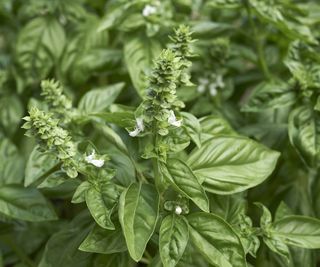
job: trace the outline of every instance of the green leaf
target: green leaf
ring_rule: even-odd
[[[72,198],[71,202],[74,203],[81,203],[85,201],[85,196],[86,192],[91,186],[91,184],[87,181],[83,181],[77,188]]]
[[[0,123],[8,134],[9,135],[11,135],[16,131],[18,126],[21,121],[21,117],[23,116],[23,112],[24,112],[22,103],[18,97],[14,95],[9,95],[11,96],[1,96],[0,101]]]
[[[320,117],[318,112],[313,110],[312,107],[305,105],[302,106],[298,107],[291,112],[289,118],[289,123],[288,127],[290,142],[294,146],[301,157],[309,166],[316,166],[319,159],[320,147]]]
[[[129,112],[125,111],[123,112],[106,112],[96,113],[90,114],[90,116],[95,117],[102,118],[105,122],[112,123],[119,126],[124,128],[131,127],[132,125],[132,121],[136,120],[135,119],[134,114],[133,112]]]
[[[115,184],[106,182],[101,182],[97,184],[90,186],[85,193],[86,203],[91,214],[99,226],[105,229],[111,229],[111,230],[115,229],[112,220],[110,218],[119,198],[119,193],[117,188]]]
[[[236,136],[218,136],[205,141],[200,149],[196,149],[190,154],[187,162],[204,187],[207,191],[219,194],[229,194],[243,191],[261,183],[270,175],[275,168],[279,153],[270,149],[247,138]]]
[[[218,135],[237,135],[237,134],[230,125],[225,119],[218,115],[209,115],[211,116],[207,116],[200,119],[201,131],[201,139],[202,143],[211,138]]]
[[[279,80],[278,81],[264,82],[260,83],[254,90],[250,96],[247,103],[242,109],[242,111],[249,112],[260,112],[266,109],[274,109],[289,106],[294,104],[296,100],[296,95],[292,88],[286,83]]]
[[[54,17],[47,16],[43,16],[31,20],[21,31],[18,36],[16,47],[16,54],[19,65],[31,76],[38,75],[40,79],[46,76],[63,51],[65,42],[65,33],[62,27]]]
[[[181,112],[181,114],[183,118],[183,126],[186,128],[188,136],[192,139],[195,144],[199,147],[201,146],[201,128],[200,124],[198,120],[195,116],[190,113],[185,112]]]
[[[118,83],[116,84],[111,85],[101,88],[92,90],[86,93],[81,99],[78,106],[79,109],[83,110],[88,113],[98,112],[102,111],[108,107],[113,103],[120,93],[124,86],[124,83]]]
[[[135,267],[136,265],[136,263],[132,260],[127,252],[123,252],[121,253],[117,253],[111,254],[105,255],[107,254],[102,254],[98,255],[94,262],[94,263],[93,267]]]
[[[65,172],[61,171],[58,171],[51,174],[39,185],[38,184],[38,188],[51,188],[56,187],[68,181],[70,181],[68,176],[67,176]]]
[[[142,98],[145,94],[147,82],[145,75],[151,68],[153,63],[153,59],[160,54],[161,47],[157,41],[152,39],[141,36],[140,37],[136,35],[135,37],[130,37],[125,41],[124,50],[124,54],[126,65],[130,75],[133,84],[136,90]]]
[[[212,0],[208,1],[208,6],[214,8],[222,8],[229,9],[238,8],[242,7],[242,2],[239,0]]]
[[[239,223],[239,216],[246,213],[246,202],[244,198],[240,196],[236,195],[224,196],[226,195],[220,196],[222,195],[209,194],[210,206],[210,210],[217,215],[218,215],[229,223],[229,224],[234,225]]]
[[[274,252],[283,257],[286,259],[286,262],[288,265],[290,257],[290,252],[288,247],[281,239],[272,237],[273,238],[269,238],[265,236],[263,238],[264,243],[268,246],[269,250],[270,249]]]
[[[240,239],[230,225],[221,218],[215,215],[201,212],[202,213],[194,213],[188,216],[189,227],[190,233],[190,237],[193,243],[199,251],[211,265],[218,267],[246,266],[245,254]]]
[[[100,227],[96,225],[89,234],[86,238],[81,244],[79,248],[82,251],[94,253],[110,254],[115,253],[126,251],[127,247],[120,226],[114,230],[107,230]]]
[[[3,184],[7,184],[22,183],[24,176],[24,167],[25,163],[22,157],[21,152],[19,152],[17,148],[9,139],[0,137],[0,186]]]
[[[34,222],[46,221],[53,220],[57,219],[55,212],[51,206],[47,201],[43,195],[37,190],[33,188],[25,188],[18,185],[4,185],[0,187],[0,213],[4,214],[12,218],[22,220]]]
[[[179,261],[183,254],[188,242],[189,236],[188,223],[185,217],[173,214],[166,216],[163,220],[161,224],[159,235],[159,240],[160,254],[162,262],[164,267],[174,267]]]
[[[272,217],[271,213],[266,206],[265,206],[261,203],[255,203],[255,205],[262,209],[262,215],[260,219],[260,222],[261,228],[266,229],[268,229],[270,226],[272,222]]]
[[[161,168],[165,171],[163,174],[168,181],[177,190],[185,196],[190,199],[201,209],[206,212],[209,212],[209,202],[205,192],[197,178],[193,173],[191,169],[183,162],[177,159],[169,159],[167,162],[166,168]]]
[[[126,241],[130,256],[137,262],[141,259],[147,244],[155,229],[158,217],[159,209],[159,198],[158,193],[152,185],[146,184],[141,184],[133,183],[121,194],[119,205],[119,219]]]
[[[91,259],[92,254],[81,252],[78,248],[81,243],[90,230],[88,222],[88,218],[87,214],[80,213],[69,225],[67,225],[61,230],[53,234],[48,241],[46,245],[39,264],[38,267],[85,267],[90,266],[89,263]]]
[[[52,155],[52,154],[40,152],[39,150],[39,146],[35,146],[30,155],[28,159],[28,160],[25,171],[25,177],[24,186],[28,186],[32,184],[54,167],[58,162],[55,156]]]
[[[287,244],[299,247],[311,249],[316,249],[320,248],[320,221],[314,218],[302,216],[293,215],[289,215],[275,222],[274,223],[272,229],[272,235],[280,239]]]

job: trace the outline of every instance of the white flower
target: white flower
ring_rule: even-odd
[[[136,118],[136,125],[134,130],[129,132],[129,134],[132,138],[133,137],[137,136],[140,132],[144,131],[144,127],[143,120],[142,118]]]
[[[205,91],[206,87],[204,84],[200,84],[197,88],[197,90],[199,93],[203,93]]]
[[[102,159],[96,159],[95,153],[94,149],[91,154],[85,157],[85,160],[86,162],[91,164],[99,168],[103,166],[104,164],[104,160]]]
[[[224,88],[225,84],[224,83],[221,75],[218,75],[216,79],[216,86],[220,88]]]
[[[182,120],[177,121],[179,120],[177,120],[173,110],[170,110],[170,114],[168,119],[168,123],[171,125],[178,127],[180,127],[182,124]]]
[[[216,96],[217,94],[217,85],[215,83],[211,83],[213,84],[210,84],[209,89],[211,97],[212,96]]]
[[[176,214],[179,215],[182,213],[182,208],[180,206],[176,206],[175,211]]]
[[[151,15],[156,13],[157,12],[157,8],[154,6],[150,5],[146,5],[143,10],[142,13],[143,16],[146,17],[150,16]]]

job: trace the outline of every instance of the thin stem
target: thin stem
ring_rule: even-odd
[[[247,11],[249,22],[251,28],[253,33],[253,37],[255,42],[256,47],[256,51],[258,55],[258,59],[260,67],[266,79],[270,80],[271,79],[271,75],[267,64],[265,58],[264,53],[263,44],[259,37],[257,29],[253,20],[253,19],[250,6],[248,2],[246,0],[245,2],[245,6]]]

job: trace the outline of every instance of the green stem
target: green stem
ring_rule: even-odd
[[[37,266],[28,256],[24,251],[20,249],[20,247],[15,244],[12,240],[11,237],[7,236],[3,236],[1,239],[3,240],[5,244],[7,244],[18,257],[21,261],[22,262],[26,264],[27,266],[31,267],[35,267]]]
[[[253,37],[255,42],[256,47],[256,51],[258,55],[258,59],[261,70],[263,73],[266,79],[270,80],[271,79],[271,75],[265,59],[264,53],[263,44],[259,37],[257,29],[253,20],[253,19],[250,6],[248,2],[246,0],[245,5],[247,11],[249,22],[251,28],[253,33]]]

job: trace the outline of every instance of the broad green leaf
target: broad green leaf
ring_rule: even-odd
[[[174,267],[179,261],[183,254],[188,242],[189,236],[188,223],[185,217],[178,215],[172,214],[165,217],[161,223],[159,241],[159,247],[161,259],[164,267]]]
[[[200,119],[201,131],[201,141],[204,142],[209,139],[215,136],[220,135],[237,135],[237,134],[232,128],[226,120],[220,116],[216,115],[210,115]]]
[[[25,163],[21,154],[16,147],[9,139],[0,137],[0,186],[3,184],[14,184],[23,182],[24,172],[24,167]]]
[[[47,201],[43,195],[37,190],[33,188],[25,188],[18,185],[4,185],[0,187],[0,213],[15,219],[28,221],[35,222],[43,221],[56,220],[57,218],[56,214],[51,205]]]
[[[320,154],[320,118],[319,113],[312,108],[306,105],[302,105],[293,110],[290,114],[289,119],[289,123],[288,128],[290,141],[304,161],[310,166],[316,166],[319,159]]]
[[[155,229],[158,217],[159,209],[159,198],[158,193],[152,185],[146,184],[141,184],[133,183],[121,194],[119,205],[119,219],[126,241],[130,256],[137,262],[141,259],[147,244]]]
[[[89,217],[85,214],[81,213],[68,225],[61,230],[51,236],[46,245],[39,264],[36,266],[41,267],[86,267],[91,265],[89,265],[92,255],[93,254],[86,253],[79,250],[78,248],[81,243],[90,230],[88,221]]]
[[[145,75],[151,68],[153,63],[153,59],[160,54],[161,47],[158,42],[152,39],[141,36],[130,37],[125,41],[124,50],[124,54],[126,65],[128,69],[132,82],[136,90],[142,98],[145,94],[147,82]]]
[[[272,24],[282,32],[289,37],[293,39],[300,39],[309,43],[317,44],[317,41],[310,30],[311,29],[307,26],[297,22],[297,16],[300,15],[298,10],[289,10],[294,13],[295,11],[294,18],[288,17],[289,11],[287,14],[285,5],[277,4],[275,2],[271,2],[256,0],[249,0],[249,3],[255,13],[263,20]]]
[[[181,114],[183,118],[183,126],[185,126],[187,133],[189,136],[198,147],[202,146],[201,145],[201,128],[200,124],[198,120],[195,116],[190,113],[184,112],[181,113]]]
[[[30,75],[38,75],[38,78],[44,78],[59,58],[64,48],[65,40],[65,34],[64,30],[57,20],[53,17],[47,16],[42,16],[32,20],[24,26],[18,36],[16,47],[16,54],[19,65]]]
[[[21,121],[21,117],[23,116],[23,112],[24,112],[22,103],[18,97],[14,95],[9,95],[11,96],[1,96],[0,101],[0,125],[2,125],[8,135],[12,135],[17,129],[18,126]]]
[[[260,112],[266,109],[274,109],[292,105],[296,102],[296,95],[293,89],[290,85],[286,83],[279,80],[280,81],[263,82],[258,85],[250,96],[247,103],[242,109],[242,111],[249,112]]]
[[[173,187],[185,196],[193,201],[198,207],[204,211],[209,212],[209,202],[205,192],[197,178],[193,173],[191,169],[183,162],[177,159],[168,159],[166,166],[167,167],[164,171],[163,175]]]
[[[28,186],[35,182],[49,171],[55,166],[56,166],[58,162],[55,156],[52,155],[52,154],[40,152],[39,150],[39,146],[35,146],[30,155],[28,159],[25,171],[25,177],[24,186]]]
[[[119,193],[117,188],[115,184],[106,182],[100,182],[99,184],[93,185],[93,183],[85,193],[86,203],[91,214],[99,226],[105,229],[114,229],[114,225],[111,219],[112,212],[116,205],[119,197]]]
[[[316,249],[320,248],[320,221],[314,218],[302,216],[293,215],[289,215],[275,222],[274,223],[272,229],[272,235],[280,239],[284,242],[289,245],[293,245],[299,247],[311,249]]]
[[[98,112],[102,111],[111,105],[118,96],[123,88],[124,87],[124,83],[119,83],[117,84],[116,84],[97,89],[92,90],[86,93],[81,99],[78,106],[79,108],[80,109],[88,113]]]
[[[69,181],[69,177],[67,176],[65,172],[61,171],[56,171],[48,176],[42,183],[37,186],[39,188],[51,188],[56,187],[68,181]]]
[[[241,0],[210,0],[206,3],[210,6],[208,7],[217,8],[223,8],[227,9],[231,8],[231,9],[235,8],[239,8],[242,7],[243,4],[242,4]]]
[[[77,188],[72,198],[71,202],[74,203],[81,203],[85,201],[85,196],[86,192],[91,186],[91,184],[87,181],[83,181]]]
[[[288,264],[290,257],[290,252],[288,247],[281,239],[273,237],[269,238],[265,236],[263,238],[264,243],[266,244],[269,249],[281,256],[285,258],[287,264]]]
[[[90,116],[95,117],[102,118],[105,122],[112,123],[124,128],[133,126],[132,125],[132,121],[134,121],[135,120],[133,112],[124,111],[122,112],[106,112],[96,113],[90,114]]]
[[[247,266],[243,247],[239,238],[230,225],[220,217],[213,214],[204,213],[194,213],[188,216],[189,227],[190,233],[190,237],[194,245],[210,264],[217,267],[222,267]]]
[[[275,168],[279,153],[270,149],[247,138],[238,136],[218,136],[205,141],[200,149],[196,149],[189,155],[188,164],[204,187],[207,191],[219,194],[229,194],[243,191],[261,183],[270,175]]]
[[[109,254],[121,252],[126,251],[127,247],[120,227],[119,227],[114,230],[107,230],[100,227],[97,224],[81,244],[79,248],[82,251],[96,253]]]
[[[105,255],[107,254],[99,254],[95,260],[94,261],[93,267],[132,267],[136,266],[136,263],[132,260],[127,252],[123,252],[121,253],[117,253],[111,254]]]
[[[246,203],[245,199],[241,196],[237,195],[224,196],[212,194],[208,194],[208,195],[210,202],[210,210],[217,215],[218,215],[229,223],[229,224],[234,225],[239,223],[239,217],[241,214],[245,214],[246,210]]]

